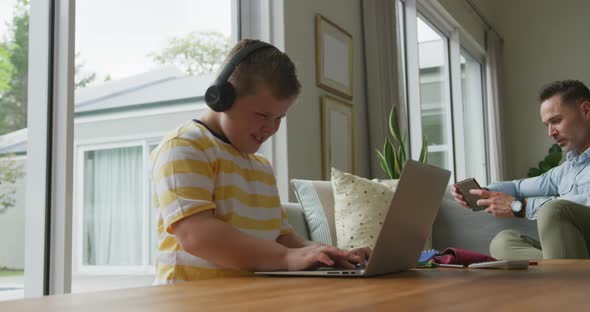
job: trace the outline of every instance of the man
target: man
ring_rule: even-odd
[[[479,195],[478,205],[487,207],[485,211],[497,217],[513,217],[537,220],[540,243],[513,230],[499,232],[490,244],[490,254],[497,259],[540,259],[563,258],[589,258],[590,240],[590,91],[582,82],[574,80],[555,81],[542,88],[539,93],[541,121],[548,127],[548,134],[566,153],[566,161],[540,176],[508,182],[495,183],[482,190],[470,190],[471,194]],[[467,204],[454,185],[450,190],[456,201],[466,208]]]

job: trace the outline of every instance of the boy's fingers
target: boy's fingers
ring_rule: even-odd
[[[333,266],[334,264],[334,262],[327,254],[323,253],[319,253],[317,257],[317,261],[318,261],[328,266]]]

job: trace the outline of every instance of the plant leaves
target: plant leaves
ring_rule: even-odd
[[[391,170],[388,166],[387,162],[385,159],[384,155],[378,150],[376,150],[381,167],[386,174],[392,179]]]
[[[391,176],[395,176],[396,168],[396,166],[395,151],[391,142],[387,137],[385,142],[384,149],[384,157],[391,172]]]
[[[401,142],[401,138],[398,120],[398,116],[396,108],[394,104],[390,113],[389,118],[389,129],[391,134],[393,138],[397,143]]]
[[[425,136],[423,136],[421,151],[419,158],[419,162],[426,163],[428,158],[428,144],[427,140]]]

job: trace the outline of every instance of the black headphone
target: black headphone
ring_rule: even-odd
[[[247,45],[241,49],[230,58],[220,72],[220,73],[212,85],[206,90],[205,99],[206,104],[213,110],[217,112],[222,112],[228,110],[234,102],[236,96],[234,87],[232,85],[228,80],[235,69],[245,58],[253,52],[261,48],[272,47],[272,45],[259,41],[258,41]]]

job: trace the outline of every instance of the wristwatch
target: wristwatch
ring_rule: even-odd
[[[516,200],[512,201],[511,206],[512,212],[515,217],[522,218],[524,217],[525,204],[524,204],[523,200],[519,199],[514,199]]]

